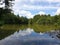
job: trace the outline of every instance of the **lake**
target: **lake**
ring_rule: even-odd
[[[57,28],[50,26],[44,26],[40,25],[42,26],[38,25],[33,25],[35,26],[31,25],[33,26],[29,25],[3,25],[5,26],[1,26],[0,29],[0,45],[60,45],[60,37],[59,39],[60,35],[60,30],[57,29]],[[53,29],[54,29],[54,30],[53,31]],[[58,30],[55,30],[56,29]],[[59,35],[58,36],[58,34],[59,34]]]

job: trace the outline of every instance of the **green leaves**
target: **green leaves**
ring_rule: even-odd
[[[60,25],[60,15],[50,16],[50,14],[46,15],[38,15],[38,14],[34,16],[33,21],[33,22],[41,25],[41,24],[44,25],[56,25],[54,24]]]

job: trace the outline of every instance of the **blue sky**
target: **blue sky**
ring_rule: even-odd
[[[60,14],[60,0],[15,0],[14,4],[15,3],[15,5],[13,7],[14,12],[15,14],[19,14],[20,16],[24,16],[28,18],[34,18],[32,17],[36,14],[52,14],[50,15]]]

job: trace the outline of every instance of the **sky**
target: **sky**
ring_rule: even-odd
[[[23,16],[28,18],[32,18],[37,14],[41,14],[39,15],[44,14],[51,14],[52,16],[58,14],[60,14],[60,0],[16,0],[14,1],[15,5],[13,6],[13,10],[16,15],[19,14],[19,16]]]

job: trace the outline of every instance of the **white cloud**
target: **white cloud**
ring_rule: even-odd
[[[42,6],[42,5],[32,5],[31,2],[33,3],[35,2],[35,4],[37,3],[43,1],[43,2],[46,2],[47,1],[47,2],[60,2],[60,0],[15,0],[15,5],[14,5],[14,8],[19,8],[19,9],[26,9],[27,11],[29,8],[30,10],[33,9],[33,10],[38,9],[39,10],[39,9],[49,9],[52,8],[55,9],[55,8],[60,8],[60,7],[57,7],[60,6],[58,3],[56,6],[54,6],[51,4],[47,6],[45,5],[45,6]],[[57,6],[57,5],[59,5]],[[28,4],[27,4],[28,3]]]
[[[29,18],[33,18],[33,14],[32,16],[31,12],[23,10],[20,10],[19,15],[22,16]]]
[[[60,2],[60,0],[47,0],[50,2]]]
[[[60,14],[60,8],[58,9],[57,10],[55,14],[58,14],[56,15]]]
[[[17,2],[21,2],[23,0],[15,0],[15,4]]]
[[[23,14],[23,16],[25,16],[29,18],[33,17],[32,13],[30,11],[32,11],[32,10],[35,11],[35,10],[50,10],[50,9],[59,9],[60,8],[60,3],[59,2],[60,2],[60,0],[15,0],[15,5],[13,6],[13,9],[16,15],[17,14],[20,13],[20,16],[22,16],[22,14]],[[44,3],[45,2],[45,3],[48,2],[50,4],[46,5],[46,4],[44,6],[40,4],[37,4],[38,2],[43,2]],[[56,3],[56,5],[55,5],[55,2],[58,2],[58,3]],[[36,3],[37,5],[35,5]],[[28,10],[27,12],[26,10]],[[24,12],[24,14],[22,12]],[[52,3],[52,2],[54,2]],[[53,3],[54,3],[54,4]],[[29,10],[30,10],[30,11]],[[22,13],[22,14],[21,14]],[[36,13],[35,14],[36,14]],[[29,14],[29,15],[28,14]],[[27,15],[27,16],[26,15]]]
[[[39,0],[42,1],[53,2],[60,2],[60,0]]]
[[[55,9],[60,8],[60,7],[48,6],[42,6],[30,5],[25,5],[25,7],[24,5],[25,9],[29,9],[32,10],[30,9],[35,10],[39,10],[50,9]]]
[[[44,1],[51,2],[60,2],[60,0],[16,0],[18,2],[19,1],[23,2],[21,1],[25,1],[29,2],[27,1],[32,2],[38,2],[36,1],[40,2],[42,1],[46,2]]]
[[[45,12],[41,11],[37,14],[43,15],[46,14]]]
[[[19,9],[12,9],[14,10],[14,14],[17,14],[15,15],[19,14]]]
[[[4,3],[1,5],[2,2],[0,2],[0,8],[4,7],[6,5]]]
[[[4,7],[6,5],[2,4],[4,5],[0,5],[0,8]]]
[[[56,9],[60,8],[60,7],[52,6],[43,6],[37,5],[39,6],[35,5],[31,5],[23,4],[25,5],[15,6],[13,7],[16,9],[18,9],[22,10],[20,9],[25,10],[41,10],[52,9]]]

